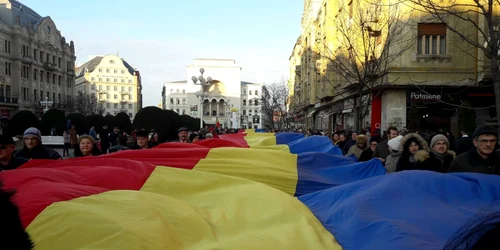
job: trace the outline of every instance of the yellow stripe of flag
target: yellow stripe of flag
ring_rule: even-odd
[[[44,210],[30,225],[27,229],[35,243],[37,250],[70,249],[96,249],[119,250],[138,249],[147,250],[170,249],[176,250],[191,249],[236,249],[240,250],[269,249],[305,250],[342,249],[331,234],[327,231],[305,205],[293,197],[266,185],[248,180],[201,171],[194,171],[164,167],[157,167],[140,191],[112,191],[63,202],[54,203]]]
[[[249,150],[245,148],[215,148],[210,150],[206,158],[199,161],[192,170],[194,170],[210,172],[233,176],[255,181],[274,187],[293,196],[296,191],[296,187],[298,179],[297,164],[297,155],[284,151],[279,151],[272,149],[255,149]]]

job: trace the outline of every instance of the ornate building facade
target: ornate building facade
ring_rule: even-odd
[[[171,82],[166,83],[163,87],[162,96],[162,108],[172,110],[182,115],[189,115],[196,118],[200,117],[200,111],[198,107],[202,106],[203,121],[208,125],[213,126],[218,121],[223,127],[232,128],[263,128],[261,109],[261,97],[263,85],[259,83],[254,83],[241,81],[241,67],[235,64],[235,60],[229,59],[195,59],[192,65],[187,65],[187,80]],[[205,69],[203,77],[212,79],[209,85],[202,87],[193,83],[192,76],[199,77],[201,68]]]
[[[0,112],[2,117],[10,117],[19,110],[29,110],[41,117],[45,108],[56,108],[70,111],[73,97],[75,73],[74,69],[76,57],[74,42],[67,42],[50,17],[43,17],[28,7],[15,0],[0,0]],[[44,101],[49,101],[50,105],[41,104]]]
[[[102,106],[104,115],[110,114],[115,115],[120,112],[126,112],[132,120],[135,115],[142,107],[142,87],[140,74],[138,70],[134,68],[124,60],[118,56],[114,55],[108,55],[104,56],[97,56],[93,58],[79,67],[76,72],[76,79],[75,90],[77,95],[80,94],[90,95],[95,98],[98,104]]]

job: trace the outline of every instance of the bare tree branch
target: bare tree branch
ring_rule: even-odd
[[[102,104],[100,104],[95,96],[95,95],[86,94],[80,91],[77,94],[76,98],[75,103],[76,110],[86,116],[92,115],[96,114],[101,115],[103,114],[105,110]]]
[[[325,90],[325,83],[330,85],[329,91],[324,91],[320,99],[334,95],[341,95],[347,98],[355,108],[357,128],[361,128],[362,122],[369,112],[373,94],[377,95],[377,88],[390,84],[386,76],[389,71],[389,66],[405,52],[415,44],[413,39],[405,40],[407,34],[412,30],[407,28],[410,22],[411,10],[403,11],[402,6],[398,4],[386,5],[379,3],[372,3],[367,0],[351,1],[350,11],[342,11],[331,20],[334,24],[335,31],[333,35],[339,38],[338,46],[331,46],[321,39],[316,39],[316,49],[319,53],[318,58],[326,65],[326,71],[334,77],[323,77],[320,84]]]
[[[287,116],[287,103],[289,96],[289,91],[286,79],[282,78],[280,81],[265,85],[261,97],[261,113],[263,117],[265,123],[267,123],[267,126],[273,129],[279,129],[277,130],[288,129],[290,126],[290,121]]]

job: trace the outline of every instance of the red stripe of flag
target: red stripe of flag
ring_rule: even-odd
[[[26,228],[46,207],[55,202],[60,202],[113,190],[139,190],[148,178],[155,167],[155,165],[124,159],[105,159],[94,157],[96,158],[80,158],[77,160],[66,160],[62,161],[54,160],[51,164],[46,161],[30,161],[31,166],[27,166],[16,170],[0,171],[0,177],[4,182],[4,190],[16,190],[17,192],[12,201],[19,207],[20,216],[23,226]]]

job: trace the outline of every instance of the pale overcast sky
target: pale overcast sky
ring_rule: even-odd
[[[193,58],[226,58],[235,59],[238,64],[243,67],[242,80],[268,83],[278,80],[283,76],[288,77],[288,60],[295,42],[300,32],[300,23],[303,7],[303,1],[297,0],[153,0],[146,1],[126,0],[20,0],[42,16],[50,16],[67,41],[74,40],[77,54],[77,63],[81,64],[88,60],[90,55],[116,54],[117,53],[133,66],[141,71],[143,83],[144,106],[157,105],[160,101],[161,87],[165,81],[185,80],[186,71],[185,66],[191,63]]]

